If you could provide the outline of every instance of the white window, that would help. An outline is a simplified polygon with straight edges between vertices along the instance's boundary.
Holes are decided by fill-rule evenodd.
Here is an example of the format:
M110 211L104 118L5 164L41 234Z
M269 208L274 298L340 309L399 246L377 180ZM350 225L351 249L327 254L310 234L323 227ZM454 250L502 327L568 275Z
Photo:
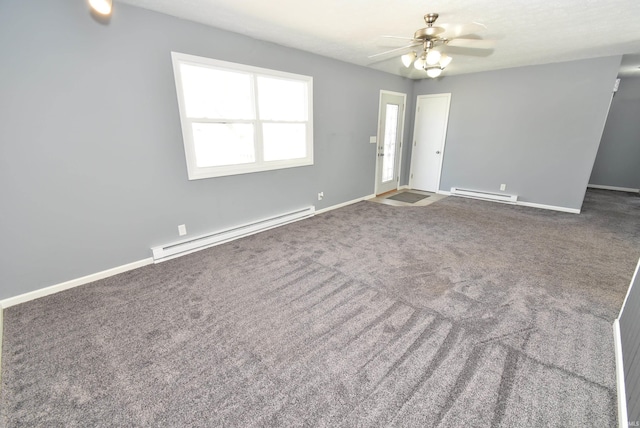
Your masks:
M172 52L172 57L189 179L198 179L309 165L313 165L312 77L288 73Z

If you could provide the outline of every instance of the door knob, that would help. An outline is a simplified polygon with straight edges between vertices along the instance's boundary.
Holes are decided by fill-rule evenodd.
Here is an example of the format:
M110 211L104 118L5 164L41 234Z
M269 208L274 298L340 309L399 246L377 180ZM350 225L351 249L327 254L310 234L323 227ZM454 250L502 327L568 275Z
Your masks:
M440 151L436 151L436 154L440 154Z

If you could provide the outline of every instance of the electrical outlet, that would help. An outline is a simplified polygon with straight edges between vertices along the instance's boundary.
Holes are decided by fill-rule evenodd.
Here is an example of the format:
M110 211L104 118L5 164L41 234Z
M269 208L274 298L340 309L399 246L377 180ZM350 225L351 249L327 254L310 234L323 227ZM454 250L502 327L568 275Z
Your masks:
M506 184L501 184L500 186L500 190L503 191L507 190L506 189Z
M318 200L322 200L324 196L324 193L323 192L319 192L318 195Z
M178 230L179 236L183 236L187 234L186 227L187 226L183 224L178 226Z

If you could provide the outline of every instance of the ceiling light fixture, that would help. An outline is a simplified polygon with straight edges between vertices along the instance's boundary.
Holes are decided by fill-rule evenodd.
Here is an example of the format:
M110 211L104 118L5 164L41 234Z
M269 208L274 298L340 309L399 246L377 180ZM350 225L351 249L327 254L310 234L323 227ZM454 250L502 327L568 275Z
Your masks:
M112 0L88 0L89 4L93 10L102 15L110 15L112 10Z
M441 56L440 52L436 50L431 50L427 53L426 57L426 61L428 65L433 65L437 64L440 60Z
M429 77L434 78L439 77L442 72L442 68L439 66L429 66L425 68L426 72Z
M448 66L451 63L452 59L453 58L445 54L442 54L440 59L439 62L440 67L443 69Z
M425 39L423 42L423 48L421 56L418 58L416 52L411 52L401 56L401 60L405 67L410 67L412 61L415 69L419 70L425 70L428 76L434 78L439 76L445 68L449 65L452 60L452 58L447 55L442 53L438 50L434 49L437 43L430 39ZM430 26L423 30L423 31L431 28Z
M422 52L419 59L415 51L401 56L402 63L408 68L412 62L416 69L426 71L427 75L432 78L440 76L442 72L451 62L452 58L438 50L436 48L447 44L451 39L443 35L446 33L446 28L434 26L434 24L439 15L436 13L430 13L423 16L427 27L420 29L415 32L412 40L416 43L409 46L414 46L418 43L422 44Z
M415 52L409 53L401 56L402 63L408 68L413 63L414 68L418 70L425 70L430 78L437 78L442 72L452 61L452 57L442 53L427 46L419 58Z
M410 67L413 62L416 58L417 57L416 53L412 51L411 53L405 54L401 56L401 58L402 62L405 67Z
M438 77L451 62L452 58L442 53L449 46L476 49L492 49L495 41L479 39L474 36L477 32L486 30L486 25L475 22L464 24L444 24L436 26L435 23L439 16L439 13L429 13L424 16L426 27L416 30L406 46L392 49L369 56L369 58L386 57L389 53L397 54L402 51L409 52L401 56L402 64L409 69L413 63L414 68L425 71L429 77ZM408 51L421 45L418 51ZM395 36L381 36L392 38L400 38ZM462 37L469 34L468 38Z

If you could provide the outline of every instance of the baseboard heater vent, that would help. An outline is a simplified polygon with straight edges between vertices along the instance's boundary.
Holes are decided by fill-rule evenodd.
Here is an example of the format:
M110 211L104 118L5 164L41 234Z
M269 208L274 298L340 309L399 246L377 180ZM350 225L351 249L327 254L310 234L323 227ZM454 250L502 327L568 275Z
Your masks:
M219 231L168 244L163 246L151 247L154 263L157 263L168 260L187 254L247 236L276 227L313 216L315 212L315 206L310 206L305 208L268 218Z
M495 201L514 204L517 202L517 195L513 195L497 193L466 189L455 187L451 187L451 195L459 196L478 199L486 200Z

